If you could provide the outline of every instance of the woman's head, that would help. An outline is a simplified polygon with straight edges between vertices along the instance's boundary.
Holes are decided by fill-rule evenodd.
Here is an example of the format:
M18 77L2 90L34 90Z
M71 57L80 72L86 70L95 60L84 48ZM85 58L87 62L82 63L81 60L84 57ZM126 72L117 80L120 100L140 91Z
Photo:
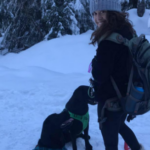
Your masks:
M90 12L93 16L94 21L99 28L102 24L102 23L107 21L107 11L116 11L121 12L121 3L120 5L119 0L90 0Z
M95 44L99 39L99 38L105 34L109 35L110 34L116 30L120 29L125 26L126 27L128 28L131 33L133 33L135 32L129 20L128 19L128 13L122 12L121 11L121 5L118 0L91 0L90 3L90 12L92 13L94 21L98 27L96 31L94 31L91 37L92 42L90 43Z
M94 13L93 11L93 15L92 13L94 21L97 26L97 27L101 27L101 26L103 22L107 22L107 12L105 11L95 11Z

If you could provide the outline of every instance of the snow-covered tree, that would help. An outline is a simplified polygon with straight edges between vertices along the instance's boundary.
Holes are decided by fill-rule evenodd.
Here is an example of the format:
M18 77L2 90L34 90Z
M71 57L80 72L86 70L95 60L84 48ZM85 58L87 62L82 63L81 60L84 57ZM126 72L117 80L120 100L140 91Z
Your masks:
M80 29L80 33L83 33L90 29L92 29L90 30L94 29L94 23L93 25L92 17L89 10L89 4L90 0L76 0L75 3L75 7L76 17L78 21L78 26Z
M137 6L138 0L129 0L131 5L133 6L130 8L137 8Z
M42 31L41 20L40 1L41 0L29 0L31 1L25 0L11 0L13 1L15 5L12 6L12 10L14 10L14 15L11 22L8 26L3 39L2 44L6 46L4 47L9 49L9 51L20 51L25 49L29 47L42 40L44 36Z
M137 8L137 6L138 0L120 0L122 7L123 12L124 10L128 10L133 8Z
M12 13L14 13L10 6L12 5L12 1L10 0L0 0L0 28L1 32L5 32L5 31L11 22L13 17L14 17L14 14Z
M150 9L150 0L146 0L146 9Z
M45 1L44 6L45 6L42 12L43 12L43 19L47 21L46 22L49 32L46 37L49 39L56 38L66 34L77 34L81 33L79 32L80 30L77 25L77 21L75 15L74 4L74 0L52 0L50 1Z
M126 11L130 9L129 2L126 0L125 1L121 1L122 11Z
M55 38L68 34L79 34L85 32L90 29L94 29L94 26L89 9L89 0L32 0L0 0L0 28L5 33L1 45L6 48L13 52L17 52L26 49L40 41L44 39L44 37L49 40Z

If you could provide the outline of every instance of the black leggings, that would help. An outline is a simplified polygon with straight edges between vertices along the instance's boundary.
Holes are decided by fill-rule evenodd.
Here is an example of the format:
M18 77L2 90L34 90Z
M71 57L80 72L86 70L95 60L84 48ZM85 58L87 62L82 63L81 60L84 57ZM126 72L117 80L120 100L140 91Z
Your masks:
M105 110L105 117L107 117L107 119L102 125L101 132L103 137L106 150L118 150L118 133L122 136L124 140L129 146L132 150L140 150L140 145L135 135L131 129L125 124L125 120L127 115L122 111L117 112L113 112L111 111ZM103 105L104 104L100 103L98 105L98 116L100 116Z

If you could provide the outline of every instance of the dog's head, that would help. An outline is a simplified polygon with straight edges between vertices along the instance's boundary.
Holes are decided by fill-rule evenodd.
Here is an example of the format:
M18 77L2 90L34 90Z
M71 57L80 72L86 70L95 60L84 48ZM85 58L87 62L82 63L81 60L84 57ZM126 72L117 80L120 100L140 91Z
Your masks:
M95 98L91 98L88 96L88 92L90 92L92 91L89 91L89 87L87 86L79 86L74 92L72 96L68 102L67 101L66 107L67 109L76 114L82 115L86 113L88 110L88 104L95 105L98 103L95 100Z

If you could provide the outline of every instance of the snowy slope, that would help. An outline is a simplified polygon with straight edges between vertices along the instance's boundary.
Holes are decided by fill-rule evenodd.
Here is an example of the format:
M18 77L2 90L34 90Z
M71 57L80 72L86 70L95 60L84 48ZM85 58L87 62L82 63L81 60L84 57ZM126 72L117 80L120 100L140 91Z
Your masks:
M48 41L43 41L25 51L18 54L8 54L5 56L0 56L0 99L1 103L0 108L0 150L32 150L37 143L40 136L42 124L44 120L49 114L61 112L74 90L76 88L80 85L89 85L88 79L92 76L87 72L89 63L95 54L96 47L88 44L92 31L89 31L81 35L71 36L66 36L56 39ZM150 113L138 117L133 121L127 124L133 129L139 140L145 147L146 150L150 150L150 145L149 141L150 137ZM97 117L97 106L90 106L90 128L89 132L91 137L90 141L93 146L93 150L104 150L104 146L101 134L98 128ZM130 10L131 18L139 34L144 32L150 41L150 37L148 34L150 31L147 26L148 19L143 17L143 21L135 15L135 10ZM77 139L78 150L84 150L84 141L81 139ZM119 150L123 150L123 146L124 142L121 136L119 136ZM66 145L68 150L72 150L70 143ZM143 25L145 29L143 32ZM139 19L141 25L139 25Z

